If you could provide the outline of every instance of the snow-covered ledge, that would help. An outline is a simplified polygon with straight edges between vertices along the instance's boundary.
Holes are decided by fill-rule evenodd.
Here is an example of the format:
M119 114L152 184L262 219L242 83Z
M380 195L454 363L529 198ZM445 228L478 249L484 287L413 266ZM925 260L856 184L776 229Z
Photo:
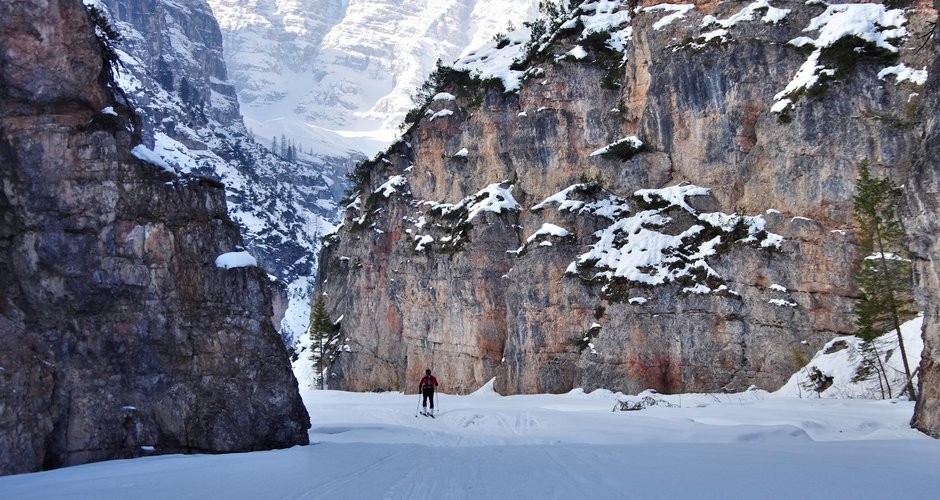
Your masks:
M224 253L218 256L215 261L216 267L226 269L249 267L257 267L258 264L256 259L246 251L241 251L237 252L232 252Z

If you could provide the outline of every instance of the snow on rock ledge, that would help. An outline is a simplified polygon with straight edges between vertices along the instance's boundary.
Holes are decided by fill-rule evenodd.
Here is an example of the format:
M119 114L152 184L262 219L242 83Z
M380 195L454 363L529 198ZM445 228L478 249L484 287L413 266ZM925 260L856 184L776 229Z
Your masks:
M644 144L642 140L635 136L628 136L597 150L593 151L589 156L593 157L605 155L614 153L619 148L627 148L636 151L643 147Z
M718 255L722 249L731 244L753 244L765 249L779 247L782 237L766 231L764 219L760 216L746 216L716 212L701 214L689 204L688 198L711 195L708 189L689 184L661 188L637 190L634 195L637 211L627 217L610 217L607 211L594 214L613 220L613 224L594 233L596 242L567 267L566 273L573 275L589 273L583 277L611 282L620 279L646 285L660 285L670 283L684 283L683 292L699 294L728 291L720 275L707 263L706 258ZM536 206L542 208L550 201L572 210L578 209L583 213L588 204L575 205L568 201L563 193L573 192L577 186L573 186ZM675 227L676 210L692 215L699 223L684 227Z
M793 397L813 397L851 399L882 399L881 386L876 373L872 372L870 377L859 376L865 372L861 338L854 336L843 336L833 339L817 352L806 366L801 368L773 395ZM891 331L877 338L874 343L879 353L880 361L884 366L884 372L890 382L892 395L897 397L906 382L901 357L898 352L898 340L895 332ZM901 324L901 329L908 358L912 360L920 359L923 348L923 340L921 334L923 315ZM819 376L832 381L826 388L816 392L811 377L818 369ZM914 379L915 386L918 378L915 374Z
M453 65L454 69L465 71L483 80L498 79L507 93L518 92L527 73L523 68L529 55L547 50L559 32L573 29L581 25L583 29L576 39L583 40L593 33L608 32L606 45L615 51L623 52L627 43L632 39L632 26L626 26L631 20L631 12L623 2L612 0L588 0L572 9L567 20L556 26L557 30L541 33L538 39L532 39L533 31L528 25L498 37L487 44L461 55ZM577 45L555 60L569 59L580 60L587 58L589 54L585 47ZM679 18L695 6L679 6ZM671 10L672 6L666 6L663 10Z
M754 14L758 14L762 10L766 11L765 15L761 18L761 22L772 24L780 22L791 12L790 9L782 9L773 7L767 0L758 0L745 7L736 14L726 19L718 19L712 15L705 16L702 23L702 27L716 24L726 29L735 26L738 22L745 21L752 21Z
M668 14L662 18L653 25L653 29L658 31L663 29L675 21L685 17L686 14L694 9L694 4L659 4L644 8L643 12L653 12L657 11L668 12Z
M438 209L443 216L465 208L468 212L466 220L473 220L480 212L487 211L500 213L504 210L520 210L521 207L512 195L513 186L503 187L507 182L491 184L475 194L464 199L458 204L429 203L433 210Z
M241 251L239 252L230 252L219 255L216 259L215 262L216 267L226 269L249 267L257 267L257 260L246 251Z
M131 152L136 158L159 167L170 173L176 174L176 170L171 166L160 156L153 151L141 143L133 148Z
M405 177L401 175L396 175L391 177L387 181L374 191L375 194L380 194L386 198L399 191L397 189L406 185L407 181Z
M565 237L569 235L569 231L559 226L549 223L543 223L541 228L530 236L526 241L528 243L535 241L540 236L548 236Z
M520 89L523 71L510 69L515 61L524 56L526 45L531 35L531 30L526 27L506 34L504 39L492 41L485 45L460 57L453 65L454 69L469 71L471 75L478 77L484 80L497 78L501 81L506 92L516 92Z
M850 4L828 5L824 12L813 19L803 32L819 32L815 39L804 36L793 39L788 44L797 47L811 46L815 48L784 90L774 95L775 103L771 110L778 113L787 109L801 93L819 84L821 79L835 75L835 70L824 66L821 61L825 50L848 38L853 37L873 46L877 49L898 54L898 48L891 42L909 35L907 29L903 26L907 21L903 9L887 9L883 4ZM856 52L863 53L866 47L857 47ZM788 98L790 102L784 103Z
M878 73L878 78L882 80L886 79L890 75L895 75L895 83L899 84L905 81L921 86L925 84L928 76L926 68L919 71L902 64L897 65L885 68Z

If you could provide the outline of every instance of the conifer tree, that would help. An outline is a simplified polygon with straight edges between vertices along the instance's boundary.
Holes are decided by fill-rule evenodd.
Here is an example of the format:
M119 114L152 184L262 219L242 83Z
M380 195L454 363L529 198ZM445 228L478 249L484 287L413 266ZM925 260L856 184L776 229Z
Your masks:
M322 294L318 295L313 307L308 334L311 341L310 349L311 353L309 359L314 362L320 382L320 388L325 390L325 373L336 357L339 351L339 328L332 323L326 310L325 302Z
M854 215L859 227L860 253L862 257L855 276L863 295L856 307L858 330L857 335L865 341L867 349L872 349L871 343L884 332L892 329L896 332L902 361L905 370L906 384L905 390L912 399L916 399L910 367L900 326L901 322L914 314L912 291L913 280L911 262L903 245L904 232L897 210L902 192L890 179L872 178L867 159L861 164L854 204ZM880 356L875 352L880 367Z
M171 92L175 90L174 81L174 75L168 62L162 57L160 57L157 62L156 81L165 89Z
M182 102L190 106L193 106L193 91L191 87L187 78L184 77L180 79L179 85L178 94Z

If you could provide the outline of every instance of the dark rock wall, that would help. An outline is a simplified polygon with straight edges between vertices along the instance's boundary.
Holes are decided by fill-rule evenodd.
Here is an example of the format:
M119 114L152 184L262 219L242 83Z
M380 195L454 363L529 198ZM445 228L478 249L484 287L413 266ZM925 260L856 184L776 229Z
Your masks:
M88 462L158 453L225 452L285 447L306 442L309 423L283 348L271 324L271 294L264 271L258 268L223 270L214 265L215 258L242 245L237 227L228 219L222 185L196 178L180 178L130 154L139 139L132 114L112 92L92 28L80 0L53 0L49 2L13 1L0 3L0 263L0 461L0 475ZM110 105L118 116L101 111Z

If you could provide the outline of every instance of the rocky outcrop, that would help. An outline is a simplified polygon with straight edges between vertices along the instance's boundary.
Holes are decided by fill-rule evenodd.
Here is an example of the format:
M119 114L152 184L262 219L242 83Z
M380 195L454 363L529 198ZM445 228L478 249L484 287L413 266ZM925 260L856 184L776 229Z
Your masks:
M940 108L940 59L936 59L928 71L929 77L924 90L925 97L920 108L924 134L922 149L906 186L910 217L906 226L911 239L911 252L915 259L916 278L919 292L919 301L924 308L924 350L919 370L919 397L911 425L930 435L940 438L940 248L938 244L940 231L940 160L936 153L940 148L940 122L935 111ZM937 39L935 30L932 45L936 55L940 49L940 43Z
M306 442L309 422L286 356L271 323L272 308L266 273L257 267L226 269L215 266L216 257L243 245L236 225L228 218L223 187L213 180L178 176L139 143L138 122L113 83L85 9L79 0L55 0L48 2L13 1L0 4L0 180L0 448L0 474L31 471L101 460L162 453L224 452L285 447Z
M350 157L334 158L298 152L294 161L287 161L255 141L243 122L234 88L227 75L219 26L205 0L181 2L172 0L94 0L94 4L122 37L116 44L121 65L115 79L127 95L140 120L143 143L177 171L212 178L225 183L229 214L240 226L248 249L277 280L287 311L276 324L286 345L292 345L306 328L309 311L309 284L315 272L320 236L334 227L337 211L336 203L346 188L345 175L354 161Z
M519 92L504 93L485 82L455 78L446 89L458 98L431 100L424 119L380 159L359 169L361 193L348 209L344 225L322 255L319 278L334 318L341 316L349 347L333 367L334 387L356 390L413 388L421 370L434 368L450 392L471 391L495 376L497 390L505 393L560 392L577 387L637 391L650 387L662 391L737 390L753 384L769 389L781 385L795 368L794 352L809 354L833 336L855 332L853 305L858 294L851 274L855 259L851 200L859 162L868 157L878 174L907 175L918 147L915 111L923 92L920 84L878 74L890 65L925 66L933 55L913 50L936 11L920 4L902 26L913 35L892 37L898 53L863 48L851 37L822 57L832 69L813 90L792 91L791 84L813 52L787 42L815 32L807 29L828 7L774 0L771 10L760 2L705 3L703 10L682 6L615 12L608 3L587 1L581 11L598 15L580 26L613 19L608 40L625 42L620 54L573 23L554 40L549 53L530 61ZM493 46L477 60L492 66L499 49Z

